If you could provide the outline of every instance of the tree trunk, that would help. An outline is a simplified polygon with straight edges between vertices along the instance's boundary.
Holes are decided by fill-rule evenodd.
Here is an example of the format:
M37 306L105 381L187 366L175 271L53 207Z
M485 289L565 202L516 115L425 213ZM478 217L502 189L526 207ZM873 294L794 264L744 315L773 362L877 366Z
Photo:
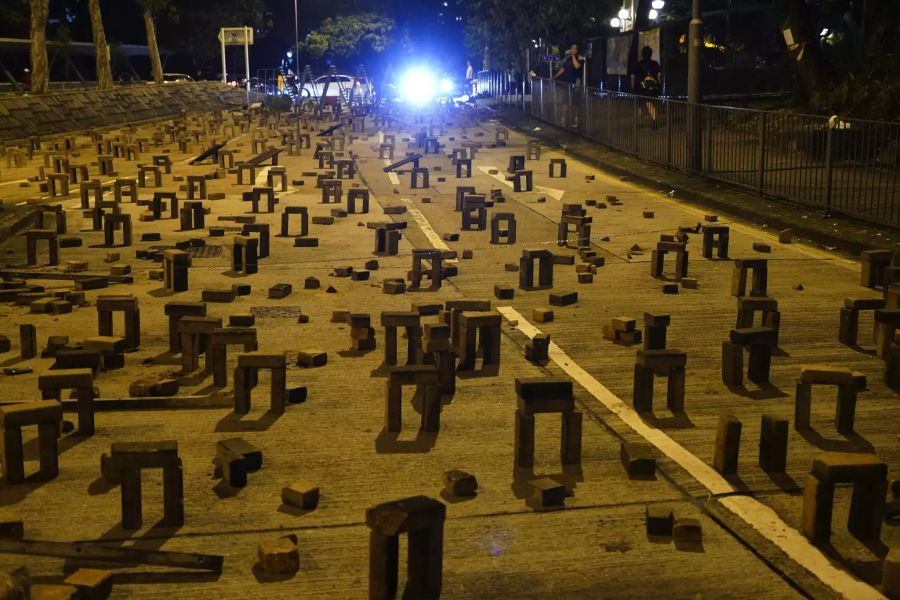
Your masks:
M49 0L29 0L30 8L30 31L31 93L46 93L49 88L49 71L46 38L46 28L48 16Z
M99 2L99 0L88 0L88 7L90 16L96 56L97 88L101 90L110 89L113 87L113 83L110 62L110 53L105 34Z
M483 33L484 44L483 49L483 70L491 70L490 36L490 31L487 22L484 26Z
M151 68L153 81L157 84L163 84L163 71L158 47L154 21L152 11L148 6L143 7L143 15L147 36L148 52L151 64Z
M829 89L836 81L835 74L819 44L818 33L812 25L806 0L783 0L783 6L786 16L783 26L783 33L790 55L795 61L801 82L807 94L814 92Z

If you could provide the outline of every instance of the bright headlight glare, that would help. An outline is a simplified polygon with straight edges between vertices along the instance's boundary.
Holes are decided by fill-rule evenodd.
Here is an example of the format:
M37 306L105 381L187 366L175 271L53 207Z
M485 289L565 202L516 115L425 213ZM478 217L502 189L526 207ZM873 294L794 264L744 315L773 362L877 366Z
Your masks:
M434 79L428 72L423 69L412 69L405 74L401 81L401 86L400 90L403 98L410 103L421 104L428 102L434 98L436 91L436 85Z
M441 80L440 85L440 91L443 93L449 93L453 91L453 81L445 78L446 79Z

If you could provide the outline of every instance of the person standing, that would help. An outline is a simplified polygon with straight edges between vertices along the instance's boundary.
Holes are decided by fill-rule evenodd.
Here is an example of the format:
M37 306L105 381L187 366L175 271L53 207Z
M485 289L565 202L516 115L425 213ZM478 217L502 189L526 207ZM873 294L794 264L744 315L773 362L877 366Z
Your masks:
M655 129L657 120L657 104L651 99L659 97L661 86L661 68L659 63L652 58L653 52L651 46L644 46L641 51L642 58L637 64L634 72L631 77L632 90L634 94L648 98L645 104L645 109L651 120L651 127Z
M578 56L578 44L573 42L569 47L565 60L551 80L557 80L567 84L573 87L578 81L582 63ZM562 126L566 126L569 109L569 98L572 97L572 113L573 111L572 127L577 127L578 123L577 95L572 96L570 90L567 89L561 90L557 87L557 93L561 96L558 100L558 106L560 109L560 122Z
M471 62L467 60L466 65L467 65L465 78L469 89L472 96L476 95L477 91L473 66Z

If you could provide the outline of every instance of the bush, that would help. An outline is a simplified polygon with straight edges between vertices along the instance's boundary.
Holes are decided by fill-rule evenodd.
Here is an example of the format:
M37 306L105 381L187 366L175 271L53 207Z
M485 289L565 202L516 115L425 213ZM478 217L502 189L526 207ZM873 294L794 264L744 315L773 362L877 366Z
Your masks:
M870 72L863 72L853 75L849 75L839 84L829 91L815 93L811 99L812 109L824 114L835 114L839 116L888 121L900 121L900 79L897 75L885 76L876 76Z
M264 104L267 109L272 112L290 112L292 107L293 102L291 97L286 95L267 95L265 97Z

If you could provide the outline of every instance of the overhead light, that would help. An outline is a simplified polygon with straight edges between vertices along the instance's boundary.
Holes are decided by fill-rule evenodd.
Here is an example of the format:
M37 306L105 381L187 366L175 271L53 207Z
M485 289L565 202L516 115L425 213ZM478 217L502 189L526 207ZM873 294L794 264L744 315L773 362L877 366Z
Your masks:
M664 0L652 0L651 5L652 9L659 10L663 9L665 5L665 4Z
M610 21L610 26L614 28L619 28L621 25L621 20L617 17L613 17Z
M648 14L649 19L652 20L656 20L658 16L658 11L655 9L651 9Z
M629 15L629 11L624 7L622 7L618 12L618 18L622 20L628 19Z

